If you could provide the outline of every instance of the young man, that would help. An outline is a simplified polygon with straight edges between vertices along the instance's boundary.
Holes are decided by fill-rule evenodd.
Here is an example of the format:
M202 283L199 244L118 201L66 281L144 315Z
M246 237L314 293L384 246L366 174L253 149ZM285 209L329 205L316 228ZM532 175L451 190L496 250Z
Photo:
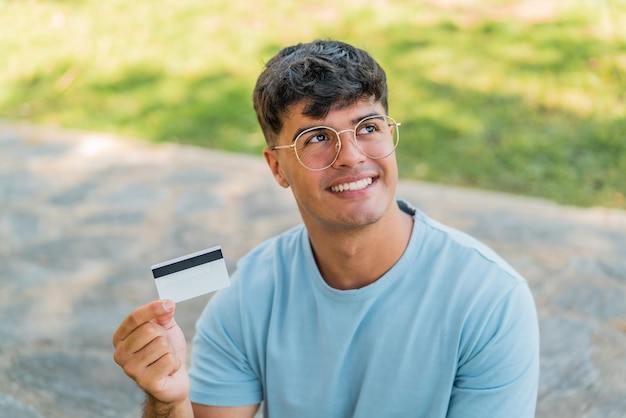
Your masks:
M268 145L263 154L278 185L291 188L304 223L260 245L240 261L230 287L215 294L198 321L190 372L185 368L186 342L174 319L174 305L169 301L156 301L137 309L122 323L113 338L116 362L147 392L146 417L252 417L263 400L266 417L534 417L538 379L538 327L535 307L526 281L492 251L466 235L435 222L395 196L398 175L394 151L399 137L399 124L388 116L386 77L380 66L365 52L339 41L317 41L285 48L268 63L254 90L254 106Z

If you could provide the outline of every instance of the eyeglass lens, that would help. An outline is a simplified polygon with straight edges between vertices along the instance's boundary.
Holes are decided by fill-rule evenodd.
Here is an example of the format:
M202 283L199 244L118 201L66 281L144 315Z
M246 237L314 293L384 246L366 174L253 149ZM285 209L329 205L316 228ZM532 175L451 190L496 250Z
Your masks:
M340 150L338 131L328 127L321 126L309 129L303 132L295 139L295 151L300 162L308 168L315 170L327 168L336 160ZM381 115L366 118L358 123L354 129L354 141L363 154L371 158L378 159L386 157L392 153L397 145L399 136L397 124L391 117ZM351 130L341 132L353 132Z

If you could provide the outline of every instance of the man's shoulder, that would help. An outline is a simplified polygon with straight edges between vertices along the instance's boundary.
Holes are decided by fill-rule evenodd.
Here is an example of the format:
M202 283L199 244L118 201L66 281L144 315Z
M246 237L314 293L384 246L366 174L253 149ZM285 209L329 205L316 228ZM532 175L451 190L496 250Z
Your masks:
M298 225L278 235L267 239L256 246L240 259L237 264L237 270L233 279L241 284L242 291L250 293L271 291L281 282L288 280L290 276L289 271L310 262L311 252L308 242L308 236L304 225Z
M484 243L478 238L466 232L447 225L431 218L421 212L417 211L415 216L416 222L422 223L425 234L430 242L429 244L446 254L454 253L455 259L457 263L468 262L479 262L485 266L490 266L495 269L500 271L505 275L509 276L515 281L524 281L520 274L492 248Z
M219 291L211 303L219 310L227 310L236 306L239 313L245 312L252 317L260 319L264 316L263 312L268 313L274 300L275 292L285 286L280 285L289 277L284 273L286 260L293 261L294 255L289 253L296 247L301 246L300 240L304 239L302 235L307 233L304 227L300 224L278 235L265 240L252 249L238 261L236 270L231 278L231 286Z
M306 231L304 225L300 224L285 231L280 234L267 239L257 245L244 256L241 259L238 266L240 268L259 263L266 263L284 255L286 253L294 254L296 250L301 248L303 239L305 239Z

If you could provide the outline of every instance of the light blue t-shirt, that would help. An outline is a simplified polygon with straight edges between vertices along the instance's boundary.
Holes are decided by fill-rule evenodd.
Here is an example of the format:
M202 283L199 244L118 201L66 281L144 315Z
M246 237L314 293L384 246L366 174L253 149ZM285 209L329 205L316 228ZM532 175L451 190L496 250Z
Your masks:
M191 400L200 404L230 406L255 404L265 400L265 416L273 418L422 417L534 417L539 373L538 326L535 306L526 281L490 249L465 234L441 225L417 210L409 244L402 258L379 280L361 289L342 291L329 287L321 276L314 260L306 229L301 225L263 243L241 260L230 287L220 291L210 301L198 321L192 349Z

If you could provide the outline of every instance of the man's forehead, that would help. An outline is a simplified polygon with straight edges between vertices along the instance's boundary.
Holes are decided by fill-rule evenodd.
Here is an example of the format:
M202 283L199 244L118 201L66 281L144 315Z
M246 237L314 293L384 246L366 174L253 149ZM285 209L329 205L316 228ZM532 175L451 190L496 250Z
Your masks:
M324 124L326 121L335 117L337 112L347 115L354 113L358 119L359 113L368 114L375 110L380 113L384 113L384 107L380 100L376 101L374 97L360 99L353 103L339 102L333 105L328 113L320 118L308 114L307 109L310 105L310 101L304 100L296 103L288 107L285 115L284 122L298 120L304 123L315 123Z

